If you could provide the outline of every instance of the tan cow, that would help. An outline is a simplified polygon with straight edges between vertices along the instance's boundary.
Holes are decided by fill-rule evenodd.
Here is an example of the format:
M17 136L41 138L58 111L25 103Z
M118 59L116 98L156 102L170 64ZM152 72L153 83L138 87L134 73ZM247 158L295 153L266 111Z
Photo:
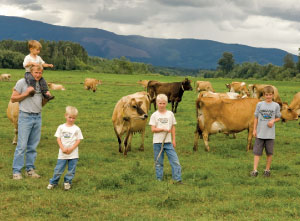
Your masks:
M233 82L229 84L225 84L226 86L229 90L229 92L233 92L243 94L241 95L249 97L250 95L245 82Z
M10 81L11 75L9 74L1 74L0 77L0 81Z
M300 92L299 92L295 94L291 103L289 106L291 109L295 111L298 115L299 117L300 115Z
M238 99L243 98L242 95L239 94L234 92L218 93L211 92L205 91L203 91L198 94L198 98L203 97L217 98L230 99Z
M202 135L206 150L209 151L208 138L209 135L221 132L224 133L237 133L242 131L248 128L248 136L247 151L251 149L252 145L253 128L254 118L254 114L256 105L260 100L253 98L238 99L234 100L230 99L208 98L203 97L197 99L196 103L197 113L197 128L195 132L194 145L194 151L197 151L198 147L198 143L199 135Z
M11 103L13 102L9 101L7 111L7 116L10 121L11 121L14 126L15 130L14 128L15 135L13 139L12 145L13 144L17 144L18 130L18 124L19 108L19 102Z
M143 86L143 87L146 91L148 84L149 80L139 80L137 83Z
M274 90L274 98L273 100L281 105L282 103L281 99L279 95L278 90L275 86L271 85L261 84L249 84L250 97L261 99L263 98L263 91L264 87L268 86L272 86Z
M212 86L210 82L208 81L196 81L196 90L197 92L206 91L215 92L215 91Z
M48 86L50 90L65 90L64 86L60 84L48 83Z
M133 134L137 132L141 133L141 144L139 149L143 151L144 149L144 142L145 128L147 123L148 113L150 102L149 96L147 92L143 91L144 92L137 92L137 93L125 96L120 99L115 106L112 117L113 124L115 133L118 139L119 147L119 152L127 155L127 153L131 148L131 142ZM122 137L125 133L126 135L124 140L124 144L123 146Z
M101 85L103 83L101 82L103 81L92 78L86 78L84 84L85 89L90 90L90 89L94 92L96 92L97 88L97 85Z

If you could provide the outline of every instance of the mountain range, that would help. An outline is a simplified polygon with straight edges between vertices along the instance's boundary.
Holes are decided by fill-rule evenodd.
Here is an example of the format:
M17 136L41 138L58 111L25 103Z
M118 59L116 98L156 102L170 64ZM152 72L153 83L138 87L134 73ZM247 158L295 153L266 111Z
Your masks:
M132 61L142 62L151 64L155 66L188 68L193 69L216 69L218 60L222 57L224 52L229 52L233 54L236 63L251 62L256 62L262 65L270 63L281 66L283 63L283 58L288 52L278 49L272 48L259 48L236 44L227 44L210 40L186 39L169 39L151 38L135 35L119 35L105 30L93 28L78 28L53 25L41 22L18 17L0 16L0 40L8 39L17 40L41 39L55 41L70 41L79 43L85 48L90 56L97 56L110 59L124 56Z

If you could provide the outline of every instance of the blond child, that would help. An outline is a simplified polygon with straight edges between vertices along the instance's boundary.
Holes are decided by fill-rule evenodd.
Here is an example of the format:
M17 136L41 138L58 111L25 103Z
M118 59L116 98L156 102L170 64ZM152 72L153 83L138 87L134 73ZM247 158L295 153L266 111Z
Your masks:
M166 109L168 101L167 95L163 94L159 94L156 99L156 103L158 107L158 110L152 114L150 120L149 125L151 125L151 130L153 134L153 142L154 156L156 172L156 177L160 182L163 178L163 171L164 151L167 155L172 169L172 177L175 182L181 184L181 167L175 148L176 148L175 129L176 120L174 114L170 111Z
M257 170L260 158L263 152L264 147L266 152L267 157L266 168L263 174L264 176L269 177L271 173L270 172L270 167L271 165L274 146L275 132L275 122L279 121L281 116L279 103L273 102L274 90L272 86L266 86L263 91L264 101L259 102L256 107L255 114L253 136L256 137L255 143L253 148L254 158L254 162L253 171L249 174L255 178L258 174Z
M78 151L78 146L80 141L83 137L81 131L79 127L74 124L78 114L78 110L75 107L67 106L65 115L66 123L60 125L55 133L55 137L57 137L57 142L60 148L59 151L57 164L54 170L54 174L50 181L49 186L48 184L47 189L52 189L57 186L60 178L64 171L67 164L68 164L68 171L64 178L64 189L68 191L71 187L72 181L75 175L76 166L78 161L79 156Z
M26 71L25 74L25 79L28 86L33 87L35 90L30 94L32 95L35 93L36 89L36 82L35 78L31 75L30 70L31 67L34 66L42 65L44 67L49 67L53 68L53 64L46 64L40 56L38 56L42 47L40 43L38 41L34 40L30 40L29 42L28 40L28 46L30 53L30 54L25 57L24 60L23 65ZM48 100L48 101L54 99L54 96L52 96L48 89L47 83L46 82L44 78L42 77L39 81L41 91L44 98Z

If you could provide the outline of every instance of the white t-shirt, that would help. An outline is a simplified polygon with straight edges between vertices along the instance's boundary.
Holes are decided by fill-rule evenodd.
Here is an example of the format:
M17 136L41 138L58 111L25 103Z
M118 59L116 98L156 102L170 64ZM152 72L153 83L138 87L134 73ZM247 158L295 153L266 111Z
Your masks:
M57 129L57 130L54 136L61 139L61 141L64 147L70 147L79 139L83 139L83 136L79 127L75 125L71 126L67 126L66 124L61 124ZM72 159L79 158L78 149L78 145L70 154L66 154L62 152L63 151L59 148L58 160L59 159Z
M160 113L158 110L152 114L149 123L149 125L154 126L157 128L166 129L170 130L171 129L173 125L177 124L174 114L170 111L168 110L164 113ZM164 139L166 132L160 132L158 133L154 133L153 136L153 143L162 143ZM171 133L168 133L168 134L165 140L165 143L170 143L171 141Z
M25 68L26 72L30 72L30 70L31 66L25 67L29 62L32 62L37 63L41 65L43 65L45 63L41 57L40 56L36 56L36 58L32 57L30 54L28 55L24 58L23 67Z

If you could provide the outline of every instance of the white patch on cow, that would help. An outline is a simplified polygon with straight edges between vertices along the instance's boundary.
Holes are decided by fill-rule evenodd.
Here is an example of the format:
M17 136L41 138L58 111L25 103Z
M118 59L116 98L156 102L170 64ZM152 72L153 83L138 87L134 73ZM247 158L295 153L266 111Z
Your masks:
M239 95L238 93L232 92L226 92L227 96L228 94L229 99L237 99Z
M241 86L245 86L246 84L247 83L243 82L242 81Z
M230 89L230 92L235 92L234 88L232 86Z
M223 123L216 121L212 123L211 128L211 133L216 133L221 132L225 129L225 125Z

